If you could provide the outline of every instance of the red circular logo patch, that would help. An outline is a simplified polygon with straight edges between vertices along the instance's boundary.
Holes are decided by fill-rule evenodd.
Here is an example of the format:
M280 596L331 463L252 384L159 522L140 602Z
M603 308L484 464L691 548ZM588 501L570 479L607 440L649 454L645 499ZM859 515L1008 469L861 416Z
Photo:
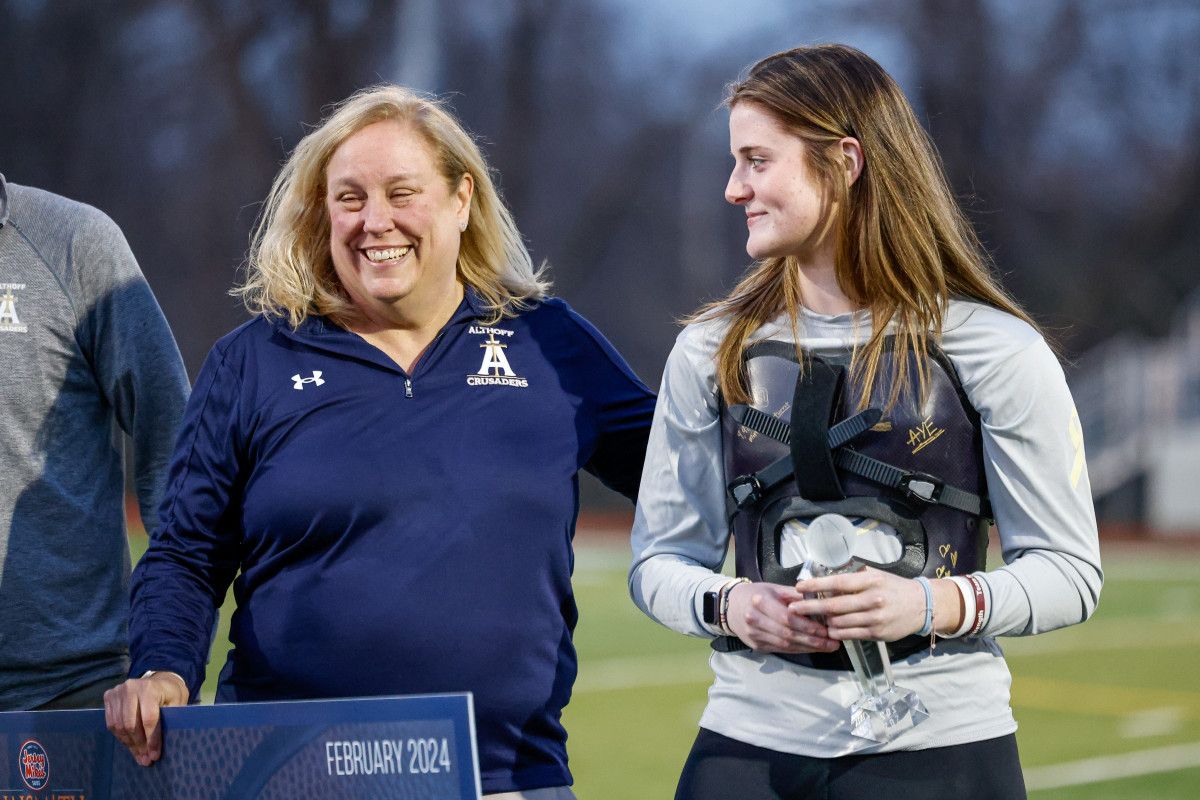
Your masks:
M48 757L44 748L37 741L29 740L22 745L19 756L20 773L26 785L33 790L39 790L45 787L48 782L49 770Z

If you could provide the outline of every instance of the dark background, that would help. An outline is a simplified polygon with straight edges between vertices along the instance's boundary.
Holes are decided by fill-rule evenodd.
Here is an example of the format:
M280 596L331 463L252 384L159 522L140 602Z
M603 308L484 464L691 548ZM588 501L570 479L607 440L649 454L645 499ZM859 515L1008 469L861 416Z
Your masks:
M722 200L730 160L722 88L758 57L802 43L845 41L869 52L896 76L941 149L950 178L1013 292L1050 331L1068 362L1115 335L1163 336L1200 280L1200 5L1196 0L742 0L443 0L0 0L0 169L10 181L44 188L96 205L120 223L170 322L193 377L211 344L247 316L228 294L261 202L281 161L327 105L381 79L447 95L459 116L481 140L536 259L549 261L556 291L604 331L648 384L656 386L680 316L724 292L746 267L743 213Z

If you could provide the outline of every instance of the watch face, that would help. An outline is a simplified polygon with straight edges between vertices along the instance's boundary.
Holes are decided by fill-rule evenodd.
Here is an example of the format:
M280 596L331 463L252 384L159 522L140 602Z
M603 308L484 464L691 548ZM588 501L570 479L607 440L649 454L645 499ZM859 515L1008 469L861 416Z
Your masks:
M705 592L703 596L703 609L702 607L704 621L709 624L718 624L718 592Z

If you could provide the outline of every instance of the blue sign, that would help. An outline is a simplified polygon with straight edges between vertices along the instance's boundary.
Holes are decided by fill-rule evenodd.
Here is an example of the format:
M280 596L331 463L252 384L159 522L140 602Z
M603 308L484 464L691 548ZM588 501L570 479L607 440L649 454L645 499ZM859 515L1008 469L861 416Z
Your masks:
M195 706L163 709L164 748L161 760L143 768L107 730L103 710L0 713L0 800L222 800L319 798L323 800L370 800L388 798L432 800L479 800L480 786L471 694L390 697Z

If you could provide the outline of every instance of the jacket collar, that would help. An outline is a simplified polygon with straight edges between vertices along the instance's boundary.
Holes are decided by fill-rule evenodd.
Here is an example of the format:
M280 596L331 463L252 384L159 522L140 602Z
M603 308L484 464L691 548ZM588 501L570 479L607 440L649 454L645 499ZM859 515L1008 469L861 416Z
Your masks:
M285 317L271 317L271 324L280 335L311 347L378 364L392 370L398 370L397 365L360 337L340 326L326 316L310 315L294 331ZM486 305L475 290L469 286L464 289L464 298L443 328L443 332L454 326L487 316Z

